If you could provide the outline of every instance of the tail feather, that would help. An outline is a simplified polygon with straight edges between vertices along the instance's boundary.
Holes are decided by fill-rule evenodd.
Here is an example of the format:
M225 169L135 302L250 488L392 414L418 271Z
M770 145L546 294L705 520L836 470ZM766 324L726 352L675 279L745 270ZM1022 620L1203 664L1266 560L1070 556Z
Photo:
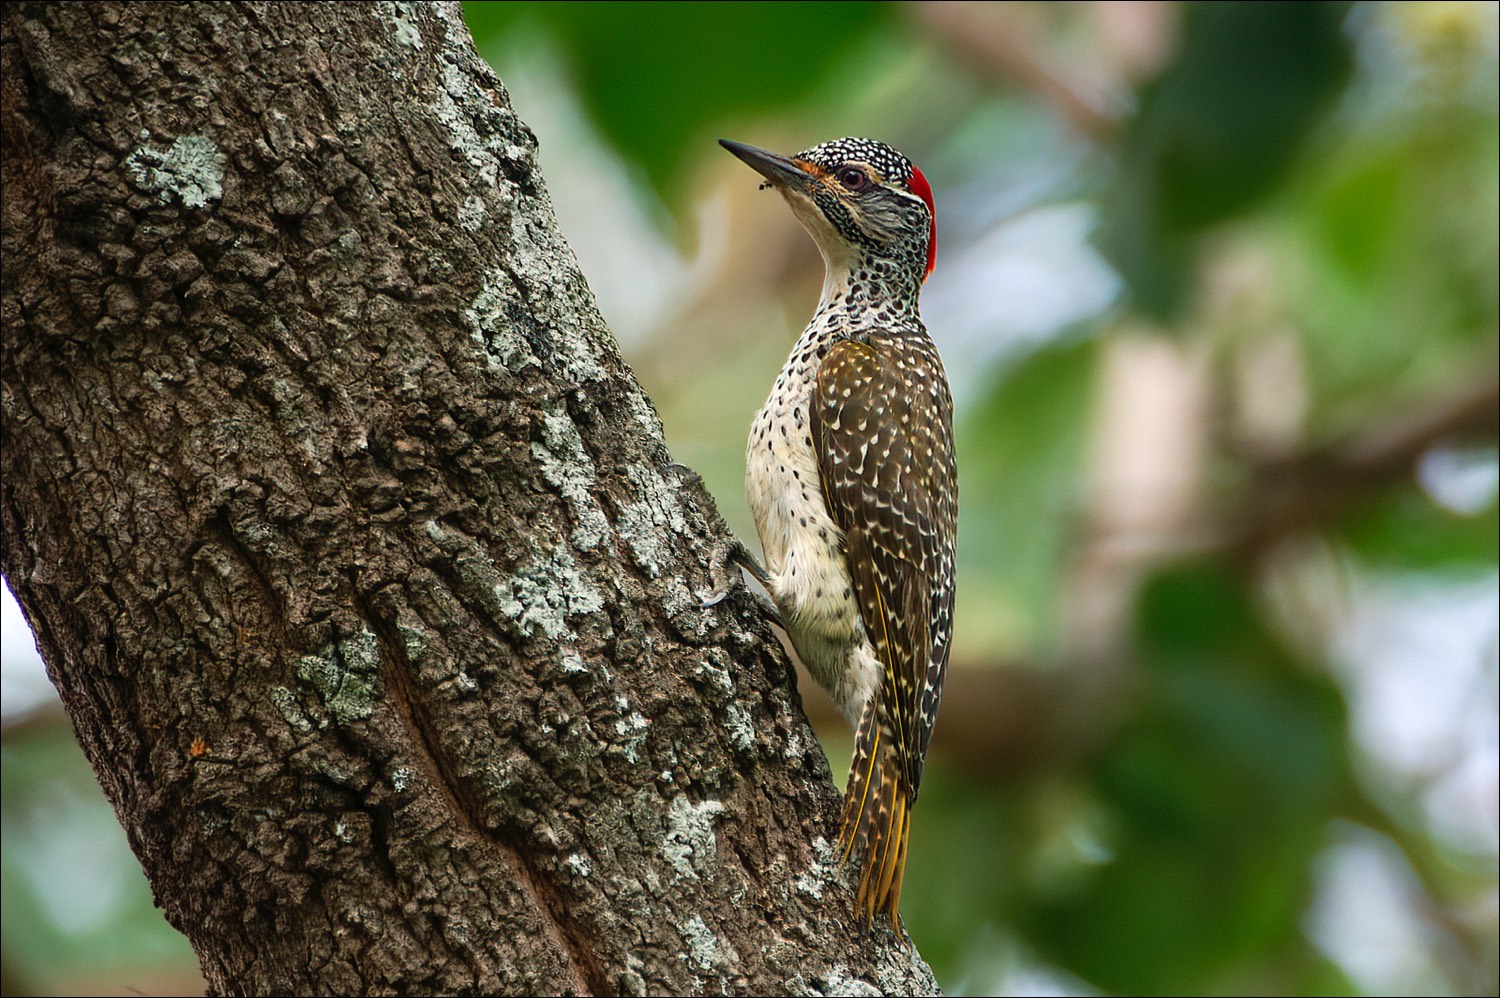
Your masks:
M868 926L876 913L884 913L899 932L899 898L903 879L910 825L910 794L903 785L902 774L890 741L874 714L873 704L861 719L845 799L840 839L842 861L854 860L861 866L856 903Z
M877 910L885 908L880 899L890 899L890 914L895 915L895 903L898 899L899 890L893 895L892 890L893 881L897 882L897 875L905 834L907 809L902 795L897 795L892 803L892 815L887 824L887 834L881 838L881 849L876 851L878 855L878 880L876 884L873 903Z
M841 861L846 863L852 858L857 859L863 856L867 837L866 829L871 787L878 784L876 775L881 737L878 725L861 722L857 735L855 751L846 788L840 835Z

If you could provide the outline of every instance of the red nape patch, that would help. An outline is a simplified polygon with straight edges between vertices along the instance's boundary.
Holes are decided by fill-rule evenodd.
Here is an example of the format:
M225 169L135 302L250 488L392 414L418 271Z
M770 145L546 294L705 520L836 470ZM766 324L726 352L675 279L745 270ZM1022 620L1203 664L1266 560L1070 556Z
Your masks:
M924 280L935 270L935 262L937 238L936 233L936 214L932 188L920 170L913 165L909 186L910 191L920 197L928 207L931 217L931 228L929 240L929 250Z

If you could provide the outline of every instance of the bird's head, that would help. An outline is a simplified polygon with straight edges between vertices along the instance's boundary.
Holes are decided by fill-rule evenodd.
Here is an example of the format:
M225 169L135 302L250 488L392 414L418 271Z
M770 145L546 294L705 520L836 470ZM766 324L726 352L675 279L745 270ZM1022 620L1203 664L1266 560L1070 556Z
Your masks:
M831 273L850 270L862 262L894 267L900 276L911 275L924 282L935 265L936 227L932 189L921 172L905 156L882 142L860 138L842 138L821 144L789 157L721 138L723 146L766 178L767 184L779 190L818 245Z

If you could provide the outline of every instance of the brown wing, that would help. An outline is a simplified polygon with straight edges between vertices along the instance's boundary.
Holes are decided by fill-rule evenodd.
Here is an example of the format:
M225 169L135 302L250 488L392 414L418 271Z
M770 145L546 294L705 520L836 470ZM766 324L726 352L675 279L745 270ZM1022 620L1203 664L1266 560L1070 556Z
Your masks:
M910 798L915 798L941 692L952 629L953 558L956 529L956 481L951 438L951 400L937 353L923 331L914 331L838 341L822 360L810 409L812 432L825 498L834 520L846 534L846 556L860 612L884 671L878 703L881 728L902 761L901 779Z

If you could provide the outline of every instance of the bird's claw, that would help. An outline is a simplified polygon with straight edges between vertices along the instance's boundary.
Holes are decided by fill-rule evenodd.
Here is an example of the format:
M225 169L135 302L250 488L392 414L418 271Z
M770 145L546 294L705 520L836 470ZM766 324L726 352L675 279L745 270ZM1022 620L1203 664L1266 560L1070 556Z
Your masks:
M769 581L767 574L759 562L743 543L736 539L717 548L710 563L710 576L716 587L701 599L701 608L707 609L717 606L727 598L736 578L728 571L731 564L747 572L766 592L751 589L751 593L762 613L774 624L785 629L778 610L768 595Z

